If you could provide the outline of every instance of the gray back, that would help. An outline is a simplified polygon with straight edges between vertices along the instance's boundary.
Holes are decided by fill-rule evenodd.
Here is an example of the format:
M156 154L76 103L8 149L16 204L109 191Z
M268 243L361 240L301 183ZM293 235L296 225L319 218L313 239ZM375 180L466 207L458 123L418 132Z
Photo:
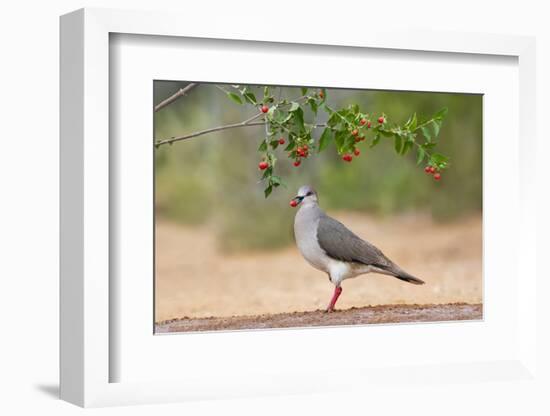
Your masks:
M376 247L368 242L361 239L338 221L323 213L320 217L317 234L317 238L320 246L329 256L340 261L355 262L386 268L393 263Z

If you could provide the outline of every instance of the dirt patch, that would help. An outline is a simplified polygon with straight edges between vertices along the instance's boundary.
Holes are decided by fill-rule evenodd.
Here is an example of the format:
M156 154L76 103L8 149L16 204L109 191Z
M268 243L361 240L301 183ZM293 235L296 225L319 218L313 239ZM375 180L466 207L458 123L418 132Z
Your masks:
M175 319L158 323L155 327L155 333L162 333L206 331L302 327L378 324L389 323L448 321L465 320L482 320L482 304L477 304L455 303L456 304L430 305L383 305L354 308L327 313L321 310L302 312L257 315L249 316L190 318Z
M332 295L334 287L326 275L310 266L303 258L294 243L284 249L260 252L242 252L230 255L219 250L216 235L210 227L187 227L158 219L156 226L155 322L186 316L195 318L269 315L309 311L325 308ZM330 212L361 236L377 245L387 255L408 272L424 280L427 284L420 286L412 285L384 275L371 274L344 281L342 294L337 305L341 310L372 305L482 303L482 224L480 214L451 223L439 224L428 217L414 214L380 218L354 213Z

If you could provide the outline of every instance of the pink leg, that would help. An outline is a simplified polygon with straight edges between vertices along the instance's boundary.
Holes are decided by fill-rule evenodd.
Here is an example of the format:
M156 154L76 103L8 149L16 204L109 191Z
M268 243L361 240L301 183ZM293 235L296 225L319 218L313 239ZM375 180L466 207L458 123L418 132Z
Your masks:
M326 310L326 312L332 312L334 309L334 307L339 297L342 292L342 288L340 286L336 286L331 300Z

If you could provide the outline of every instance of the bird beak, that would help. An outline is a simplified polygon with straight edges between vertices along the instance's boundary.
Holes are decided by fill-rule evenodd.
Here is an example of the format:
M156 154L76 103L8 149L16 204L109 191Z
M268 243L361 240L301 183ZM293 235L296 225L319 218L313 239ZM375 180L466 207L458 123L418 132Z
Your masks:
M301 203L303 199L303 197L297 196L290 201L290 205L291 207L295 207Z

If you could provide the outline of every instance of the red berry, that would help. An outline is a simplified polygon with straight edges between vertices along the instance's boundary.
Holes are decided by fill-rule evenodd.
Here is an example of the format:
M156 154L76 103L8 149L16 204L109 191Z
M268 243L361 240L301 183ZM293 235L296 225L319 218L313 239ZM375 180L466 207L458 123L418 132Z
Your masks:
M361 125L365 125L367 122L367 120L363 118L360 120L360 123Z
M280 145L284 145L285 143L285 139L281 137L278 142L279 142Z
M426 166L424 169L425 172L429 174L433 172L431 172L431 168L430 166Z
M349 154L344 154L342 157L343 160L347 162L351 162L352 160L352 156Z
M378 118L378 123L383 124L385 122L385 118L382 116Z
M264 170L270 165L265 161L263 161L259 163L258 166L260 170Z
M438 171L438 173L435 173L433 176L435 180L439 180L441 179L441 175Z
M357 156L359 156L361 152L360 151L359 149L355 149L354 151L354 155Z
M367 128L371 128L372 123L371 123L370 119L367 123Z
M300 166L301 162L298 158L296 161L294 161L293 165L296 167Z
M356 143L360 142L363 138L358 136L356 138L355 136L355 141Z
M290 201L290 206L292 207L296 207L297 205L297 201L293 199L293 200Z
M358 131L359 130L356 129L352 130L351 134L354 136L357 136L358 135Z
M432 174L436 172L436 168L434 166L430 166L429 169L430 169L430 173L432 173Z
M307 144L305 145L303 145L303 150L307 152L309 148Z
M263 113L267 113L269 111L269 107L267 105L263 105L261 108L261 112Z
M323 99L324 98L324 94L323 91L319 91L318 94L319 98Z

